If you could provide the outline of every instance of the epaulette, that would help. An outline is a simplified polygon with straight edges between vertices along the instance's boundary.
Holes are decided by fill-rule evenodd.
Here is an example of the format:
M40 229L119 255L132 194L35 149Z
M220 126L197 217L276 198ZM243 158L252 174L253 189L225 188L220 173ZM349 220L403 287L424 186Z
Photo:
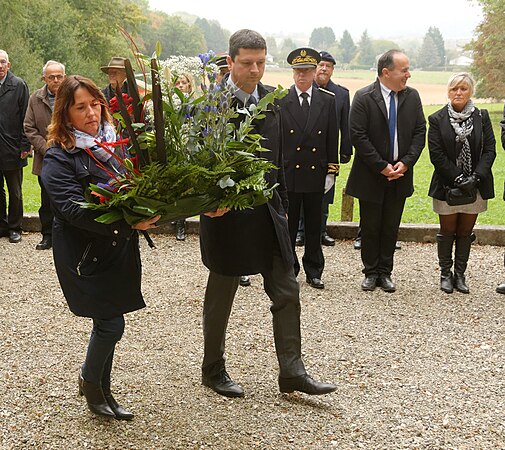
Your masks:
M321 91L327 94L329 94L333 96L335 96L335 93L326 89L319 87L319 91Z

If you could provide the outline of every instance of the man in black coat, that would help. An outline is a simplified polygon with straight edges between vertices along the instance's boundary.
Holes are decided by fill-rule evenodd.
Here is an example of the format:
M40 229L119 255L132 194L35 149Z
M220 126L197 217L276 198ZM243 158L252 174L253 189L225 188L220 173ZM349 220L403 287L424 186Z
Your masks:
M8 237L11 243L21 242L21 229L23 214L22 183L23 167L27 165L26 157L30 154L30 144L24 133L23 124L29 100L29 91L25 82L20 78L14 76L10 70L9 56L4 50L0 50L0 237ZM6 182L9 196L8 214L7 211L7 201L4 186Z
M229 397L242 397L244 392L241 386L234 382L226 372L224 354L226 329L233 302L239 283L240 275L262 273L265 290L272 303L274 338L280 370L279 387L281 392L301 391L310 394L322 394L334 391L336 386L315 381L306 372L301 356L300 313L299 287L294 275L292 250L290 245L287 220L287 200L282 163L281 134L279 109L277 105L271 105L264 118L254 124L255 130L265 138L264 146L271 151L261 155L271 160L279 169L270 172L267 176L269 184L280 183L269 203L247 210L221 210L201 216L200 229L201 250L203 263L210 271L205 294L203 317L204 353L202 368L202 383L221 395ZM239 30L230 37L228 63L231 72L222 81L233 92L235 105L248 107L273 89L261 84L266 62L266 42L262 36L251 30Z
M295 251L295 243L300 215L300 208L303 208L305 231L305 248L303 263L307 281L311 287L321 289L325 287L321 279L324 266L324 258L321 246L321 222L323 194L333 186L338 168L337 145L338 137L334 93L313 86L316 67L320 60L320 53L310 48L299 48L288 54L287 61L292 67L295 84L290 88L287 96L281 101L284 154L284 165L289 202L288 219L291 243L295 258L295 275L299 273L300 268Z
M378 284L385 292L394 292L396 287L391 278L396 240L406 198L413 194L413 167L417 161L425 144L426 124L418 91L406 86L407 81L410 77L408 56L397 50L390 50L382 55L378 62L378 79L370 85L359 90L354 97L350 113L351 140L356 152L346 188L347 193L359 199L362 236L361 256L363 261L365 278L361 286L364 291L374 290Z

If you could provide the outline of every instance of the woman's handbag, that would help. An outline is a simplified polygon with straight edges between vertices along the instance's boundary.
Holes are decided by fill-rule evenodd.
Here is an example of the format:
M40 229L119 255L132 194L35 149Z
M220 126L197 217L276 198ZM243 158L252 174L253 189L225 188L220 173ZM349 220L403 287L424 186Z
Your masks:
M463 190L457 187L452 188L448 188L446 191L446 201L448 205L452 206L456 206L461 205L470 204L476 201L477 197L477 188L473 188L469 190Z

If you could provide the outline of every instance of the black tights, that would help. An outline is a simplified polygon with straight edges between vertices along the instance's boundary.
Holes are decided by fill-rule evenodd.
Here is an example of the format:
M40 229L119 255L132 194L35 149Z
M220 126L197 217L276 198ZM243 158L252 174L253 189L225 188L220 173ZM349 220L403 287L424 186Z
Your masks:
M124 331L125 323L123 315L109 319L93 319L93 328L91 334L87 352L86 359L82 367L82 375L85 380L94 384L101 385L104 392L110 392L110 378L115 347L117 342L120 340Z
M456 235L456 237L467 236L471 235L478 215L474 214L457 213L455 214L443 215L439 215L440 227L440 233L445 236L452 236Z

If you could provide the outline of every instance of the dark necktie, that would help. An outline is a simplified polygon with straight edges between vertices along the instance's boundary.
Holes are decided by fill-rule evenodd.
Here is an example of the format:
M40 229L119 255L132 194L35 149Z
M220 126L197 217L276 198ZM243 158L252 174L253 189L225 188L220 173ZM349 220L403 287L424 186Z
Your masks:
M246 103L246 106L249 106L254 104L255 106L257 103L257 102L256 98L252 95L250 95Z
M304 113L306 119L308 118L310 106L308 100L309 95L307 92L303 92L299 95L302 97L302 101L301 106Z
M396 111L395 96L396 92L392 91L390 93L389 120L389 124L390 144L390 152L389 159L392 164L395 158L394 157L394 149L396 129L396 122L397 116Z

